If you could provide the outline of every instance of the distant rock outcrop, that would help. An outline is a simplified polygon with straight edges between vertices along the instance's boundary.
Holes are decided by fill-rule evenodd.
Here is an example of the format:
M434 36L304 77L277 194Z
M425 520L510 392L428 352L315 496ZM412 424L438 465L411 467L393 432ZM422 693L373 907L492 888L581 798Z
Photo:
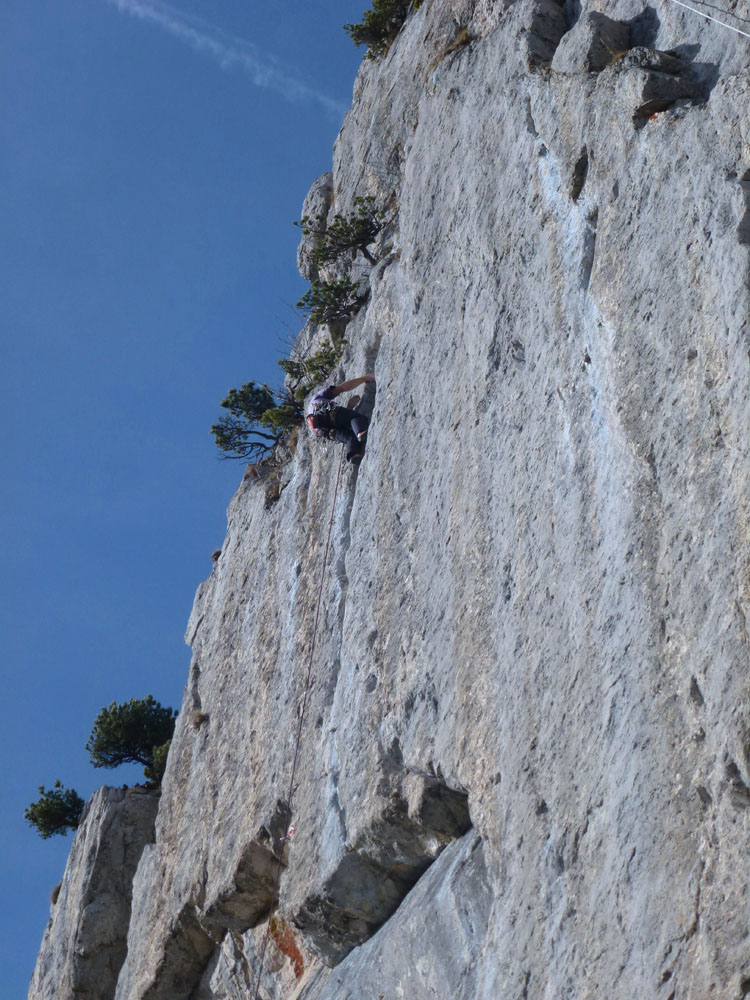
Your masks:
M52 909L29 992L29 1000L111 1000L114 996L118 976L126 954L127 929L130 919L132 880L145 846L153 841L158 793L103 787L93 797L87 806L74 839L64 878L53 894Z

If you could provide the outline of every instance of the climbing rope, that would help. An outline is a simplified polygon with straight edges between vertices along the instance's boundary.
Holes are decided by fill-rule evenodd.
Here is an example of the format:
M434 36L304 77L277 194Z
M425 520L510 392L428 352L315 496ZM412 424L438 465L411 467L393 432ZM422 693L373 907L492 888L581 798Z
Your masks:
M732 30L745 37L750 38L750 33L743 31L736 27L709 15L702 11L688 5L680 0L672 0L670 1L709 20ZM724 12L732 16L731 12Z
M312 673L313 662L326 569L338 490L346 445L342 445L337 474L320 579L309 658L303 692L303 697L298 713L298 722L287 801L286 817L281 849L277 862L271 906L258 964L258 972L254 996L254 1000L259 1000L261 975L266 951L271 931L271 921L276 906L283 860L283 845L290 840L294 829L291 825L293 795L305 714L310 693L314 679Z

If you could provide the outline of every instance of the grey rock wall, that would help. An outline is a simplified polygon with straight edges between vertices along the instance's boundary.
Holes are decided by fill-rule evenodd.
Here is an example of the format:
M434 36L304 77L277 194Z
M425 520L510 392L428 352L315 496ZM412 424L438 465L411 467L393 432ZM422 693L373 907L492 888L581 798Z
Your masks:
M369 303L347 326L341 377L374 370L378 383L361 404L374 415L364 462L337 478L338 449L302 436L276 484L249 469L231 503L223 554L198 592L187 632L193 659L166 773L154 844L140 861L117 1000L205 1000L254 996L258 973L262 997L482 1000L591 997L738 1000L750 990L748 879L750 755L748 460L750 413L750 286L747 189L750 166L750 43L675 7L615 1L604 10L543 0L432 2L411 16L385 60L363 63L328 175L316 182L305 206L344 212L356 195L373 194L393 210L372 269L361 257L350 266L370 287ZM287 792L319 586L323 601L293 803L294 837L284 841ZM303 347L324 333L308 326L299 337ZM280 864L279 906L267 921ZM320 573L331 516L331 556Z

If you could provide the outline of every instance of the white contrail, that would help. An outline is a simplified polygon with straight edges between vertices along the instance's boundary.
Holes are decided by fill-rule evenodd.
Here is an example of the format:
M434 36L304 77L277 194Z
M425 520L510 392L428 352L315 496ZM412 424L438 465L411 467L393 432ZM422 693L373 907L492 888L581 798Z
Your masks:
M262 88L275 90L291 102L313 101L319 103L334 117L341 121L347 109L343 103L335 100L307 85L263 59L258 48L245 40L226 33L199 18L185 13L159 0L105 0L121 12L152 23L160 27L174 37L190 46L194 51L212 56L223 69L237 66L249 74L254 84Z

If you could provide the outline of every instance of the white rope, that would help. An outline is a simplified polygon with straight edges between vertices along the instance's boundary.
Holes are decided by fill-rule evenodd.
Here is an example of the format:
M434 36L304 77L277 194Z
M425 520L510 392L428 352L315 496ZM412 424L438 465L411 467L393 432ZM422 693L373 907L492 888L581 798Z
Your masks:
M693 12L707 19L730 29L745 37L750 38L750 34L739 29L731 25L717 19L699 10L688 5L680 0L672 0L670 1Z

